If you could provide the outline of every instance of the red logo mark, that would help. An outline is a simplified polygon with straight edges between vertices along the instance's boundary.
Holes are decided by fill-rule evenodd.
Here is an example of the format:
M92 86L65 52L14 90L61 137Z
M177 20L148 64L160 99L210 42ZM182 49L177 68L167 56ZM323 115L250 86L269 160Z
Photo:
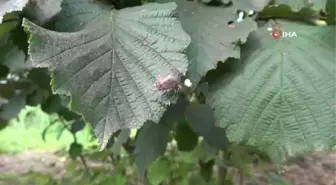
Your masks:
M282 30L278 29L273 29L272 32L272 37L276 39L279 39L282 35Z

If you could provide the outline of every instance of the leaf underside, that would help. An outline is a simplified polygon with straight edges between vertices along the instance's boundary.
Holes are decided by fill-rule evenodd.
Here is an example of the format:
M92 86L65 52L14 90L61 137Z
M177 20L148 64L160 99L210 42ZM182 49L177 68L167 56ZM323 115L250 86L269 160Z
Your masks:
M243 143L256 147L265 152L275 161L281 163L288 157L316 150L327 150L335 145L335 61L335 27L315 27L297 23L279 21L281 27L285 30L295 30L297 37L284 37L278 40L270 36L266 25L253 33L247 43L242 50L243 55L241 61L244 65L210 86L208 103L214 108L216 117L220 126L226 128L229 141Z
M187 71L188 60L185 51L190 42L190 38L183 30L175 15L176 3L159 4L153 3L141 6L119 10L111 10L102 6L96 18L100 21L85 21L79 31L69 33L46 30L25 19L23 25L31 34L29 52L35 67L46 67L53 72L52 86L55 93L68 95L72 97L71 110L82 113L87 121L94 125L101 147L105 147L111 135L119 129L130 128L140 128L146 120L150 120L154 122L158 122L169 104L175 103L177 97L175 93L165 94L154 89L154 83L159 76L164 76L171 72L177 70L183 74ZM79 1L69 0L63 3L62 8L68 11L64 3L77 2L87 8L91 8L89 0ZM93 10L97 11L97 4L92 4ZM81 13L80 9L73 9L78 10L77 14Z

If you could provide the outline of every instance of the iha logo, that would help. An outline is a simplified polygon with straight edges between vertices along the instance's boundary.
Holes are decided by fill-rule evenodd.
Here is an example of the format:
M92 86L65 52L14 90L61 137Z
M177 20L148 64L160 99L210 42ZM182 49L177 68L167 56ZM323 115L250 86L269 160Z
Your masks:
M269 34L275 39L279 39L283 37L288 37L292 38L293 37L297 37L297 36L296 32L290 32L286 31L276 28L268 28L268 31L272 32Z

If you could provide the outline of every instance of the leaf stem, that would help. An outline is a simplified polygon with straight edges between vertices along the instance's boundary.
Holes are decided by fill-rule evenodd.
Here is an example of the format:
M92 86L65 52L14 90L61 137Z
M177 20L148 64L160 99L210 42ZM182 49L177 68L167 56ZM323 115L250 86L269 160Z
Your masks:
M87 165L86 161L83 155L81 155L79 156L81 161L89 176L92 177L93 175L92 171L91 170Z

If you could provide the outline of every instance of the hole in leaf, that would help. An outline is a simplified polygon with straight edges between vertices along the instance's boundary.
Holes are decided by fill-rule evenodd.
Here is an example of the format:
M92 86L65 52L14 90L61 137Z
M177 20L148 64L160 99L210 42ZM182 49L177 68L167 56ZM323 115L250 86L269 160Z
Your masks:
M248 13L248 17L251 17L255 15L256 13L256 11L252 10L251 9Z
M234 21L230 21L228 22L227 23L228 27L232 28L236 28L235 27Z
M234 21L230 21L226 23L228 24L226 25L234 24Z

